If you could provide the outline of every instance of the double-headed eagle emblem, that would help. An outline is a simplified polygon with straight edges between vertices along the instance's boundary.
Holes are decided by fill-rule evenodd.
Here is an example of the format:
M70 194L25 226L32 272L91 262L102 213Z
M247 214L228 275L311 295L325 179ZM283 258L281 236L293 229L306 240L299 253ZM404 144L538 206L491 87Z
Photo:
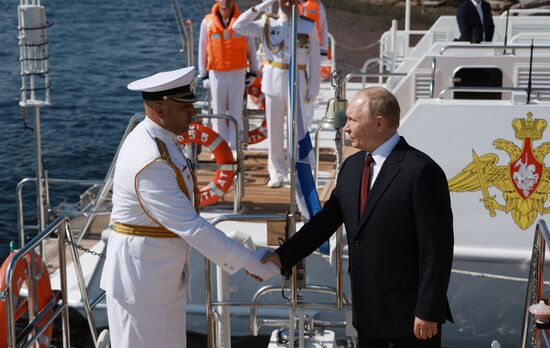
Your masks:
M509 155L510 161L507 166L498 166L499 158L496 154L491 153L479 156L472 150L473 161L457 175L449 180L449 188L450 192L481 191L483 196L481 200L492 218L496 215L496 209L510 214L515 222L523 231L533 224L538 214L550 213L550 206L545 207L550 190L550 168L545 168L544 159L550 151L550 142L545 142L533 149L533 141L542 139L542 135L547 125L547 121L543 119L532 119L532 113L528 112L527 119L513 119L512 124L516 138L524 141L521 149L513 142L503 139L493 141L494 148L505 151ZM492 185L502 192L505 204L500 204L494 195L489 195L489 189Z

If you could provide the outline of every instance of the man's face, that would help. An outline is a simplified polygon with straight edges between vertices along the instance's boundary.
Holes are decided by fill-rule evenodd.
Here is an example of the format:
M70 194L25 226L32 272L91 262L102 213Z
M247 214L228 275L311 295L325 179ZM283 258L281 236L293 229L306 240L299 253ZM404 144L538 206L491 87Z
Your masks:
M292 6L298 3L298 0L278 0L278 3L281 10L288 16L290 16L292 13Z
M380 144L378 142L379 135L381 131L381 120L382 116L371 115L369 116L365 111L365 107L368 97L364 96L358 96L353 99L346 111L347 119L344 129L351 141L353 147L370 152L374 151Z
M168 99L163 102L163 115L162 119L163 123L163 128L176 134L180 134L187 131L192 120L192 117L196 115L196 110L193 103L180 102Z
M233 4L233 0L217 0L218 4L219 4L220 10L229 10L232 8Z

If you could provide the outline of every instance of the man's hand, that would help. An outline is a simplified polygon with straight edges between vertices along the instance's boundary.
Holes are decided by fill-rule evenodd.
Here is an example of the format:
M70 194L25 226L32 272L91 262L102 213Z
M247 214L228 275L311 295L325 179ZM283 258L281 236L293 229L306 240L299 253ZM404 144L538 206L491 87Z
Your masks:
M280 275L280 269L279 265L275 264L269 262L269 260L264 261L264 258L268 255L272 253L269 248L260 248L254 252L253 257L254 261L246 267L246 273L250 275L254 279L261 282L269 279L275 276Z
M273 263L281 269L282 269L282 264L279 257L277 253L272 251L264 255L260 260L261 263L264 264L271 262Z
M415 317L414 326L414 335L419 339L429 339L436 335L438 331L437 323L436 322L426 321L421 319L417 317Z

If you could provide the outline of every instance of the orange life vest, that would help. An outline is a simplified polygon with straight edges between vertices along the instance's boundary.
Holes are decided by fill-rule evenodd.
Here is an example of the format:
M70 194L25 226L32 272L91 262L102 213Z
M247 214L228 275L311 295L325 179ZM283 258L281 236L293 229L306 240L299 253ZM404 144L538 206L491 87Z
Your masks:
M225 71L239 69L247 68L247 38L234 31L233 24L240 14L236 5L233 3L232 16L230 22L227 28L223 26L218 15L219 11L219 4L216 3L213 7L211 13L207 15L205 19L207 24L207 70Z
M322 38L320 24L320 4L319 0L307 0L298 8L301 15L315 22L317 29L318 37L320 46L322 46Z

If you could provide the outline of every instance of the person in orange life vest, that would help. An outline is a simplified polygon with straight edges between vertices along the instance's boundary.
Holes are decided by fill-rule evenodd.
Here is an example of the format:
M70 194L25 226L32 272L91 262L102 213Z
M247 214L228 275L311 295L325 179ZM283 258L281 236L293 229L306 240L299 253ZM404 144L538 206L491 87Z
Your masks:
M328 55L329 46L328 33L328 27L326 13L325 9L320 0L307 0L302 2L299 9L299 13L304 17L314 21L317 29L318 36L321 56L321 60ZM305 123L307 127L310 127L313 122L314 116L314 102L304 105L304 111Z
M246 69L248 60L252 72L256 73L259 69L254 41L234 31L233 24L240 14L236 4L234 0L216 0L210 14L206 15L201 24L199 43L199 75L203 80L205 88L210 88L212 99L213 114L228 114L237 120L242 129L242 119ZM235 155L236 149L236 130L228 120L213 119L213 128L218 133L228 142Z
M276 188L281 186L288 172L288 166L286 158L284 130L285 116L288 112L289 98L288 78L292 44L292 6L298 4L298 0L266 0L259 4L255 5L243 13L234 24L235 30L250 37L256 37L262 39L262 52L265 58L262 74L262 91L265 95L266 105L266 115L268 130L268 170L270 178L267 187ZM298 45L296 55L296 61L298 65L298 76L297 83L302 101L302 106L313 102L319 93L320 75L320 56L319 47L315 25L311 20L299 16L297 32ZM279 9L277 15L265 12L278 1Z

